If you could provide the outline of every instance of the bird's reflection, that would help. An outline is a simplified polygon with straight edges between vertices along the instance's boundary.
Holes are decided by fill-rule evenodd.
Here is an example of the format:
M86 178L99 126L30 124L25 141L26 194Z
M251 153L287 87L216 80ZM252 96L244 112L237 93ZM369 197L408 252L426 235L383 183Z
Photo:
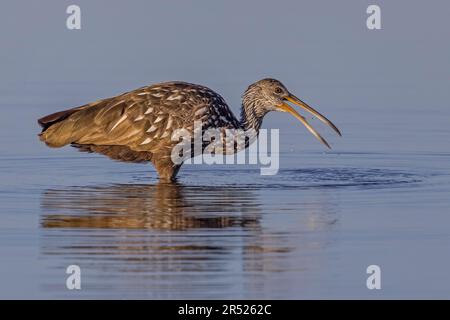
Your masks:
M98 228L183 230L195 228L223 228L237 226L253 228L258 226L258 218L259 206L253 192L246 189L219 187L187 187L177 184L165 184L161 183L156 185L117 185L94 187L77 187L55 190L49 190L44 193L42 200L42 226L46 228Z
M277 279L284 279L282 275L296 272L297 279L296 287L308 279L301 276L302 270L316 270L324 263L315 252L323 249L328 241L326 235L333 226L335 220L334 207L328 198L315 193L315 197L301 198L289 201L282 197L286 190L228 186L185 186L177 184L139 185L122 185L75 187L48 190L43 193L41 201L41 256L56 269L62 270L71 264L79 264L90 278L86 280L93 292L97 288L100 297L110 293L114 297L115 292L127 293L132 297L142 297L143 292L153 298L178 297L212 297L221 298L220 292L254 291L256 296L264 297L271 294L274 286L279 286L285 290L291 290L291 279L279 284ZM52 279L47 286L56 288L59 279ZM322 233L323 237L315 238L314 232ZM274 283L268 283L268 278L273 278Z

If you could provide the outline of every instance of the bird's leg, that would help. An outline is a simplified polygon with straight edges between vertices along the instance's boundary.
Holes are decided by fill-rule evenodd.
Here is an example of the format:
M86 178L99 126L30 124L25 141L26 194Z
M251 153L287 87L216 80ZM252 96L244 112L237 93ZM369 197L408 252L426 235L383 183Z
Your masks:
M154 155L152 158L152 162L154 166L158 173L159 178L161 182L174 182L177 174L182 164L174 164L171 159L170 156L164 156Z

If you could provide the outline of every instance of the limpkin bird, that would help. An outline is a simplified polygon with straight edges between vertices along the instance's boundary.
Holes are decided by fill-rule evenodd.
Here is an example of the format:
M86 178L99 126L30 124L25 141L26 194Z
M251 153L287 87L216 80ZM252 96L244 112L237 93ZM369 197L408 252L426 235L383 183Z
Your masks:
M203 131L212 128L253 130L258 133L264 117L270 111L288 112L298 119L314 136L326 146L330 147L323 137L312 128L305 118L296 111L286 102L290 102L301 107L331 127L337 134L342 135L332 122L288 91L280 81L273 79L263 79L250 85L243 95L240 121L236 118L221 96L205 86L183 82L165 82L144 87L113 97L100 100L81 106L51 114L38 120L43 129L39 136L49 147L61 147L69 144L83 151L103 154L113 159L128 162L152 162L156 169L161 180L166 181L174 180L182 164L172 162L171 155L172 149L179 142L172 139L172 134L178 129L194 130L194 122L201 121Z

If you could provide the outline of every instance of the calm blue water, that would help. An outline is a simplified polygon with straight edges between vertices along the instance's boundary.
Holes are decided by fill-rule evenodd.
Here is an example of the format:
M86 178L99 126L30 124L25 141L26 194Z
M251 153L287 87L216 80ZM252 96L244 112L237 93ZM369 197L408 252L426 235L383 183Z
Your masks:
M267 116L266 127L281 127L280 172L274 176L261 176L257 167L235 166L184 166L175 185L158 184L153 168L149 165L117 163L100 156L79 153L72 148L48 149L37 140L35 118L52 110L48 106L2 105L2 111L9 116L1 119L0 194L0 278L2 298L318 298L448 298L450 258L448 252L450 237L448 230L450 197L449 152L425 142L449 136L450 127L441 125L444 121L440 113L416 110L408 115L408 121L400 121L402 111L391 112L388 118L373 118L367 111L362 124L346 117L344 113L323 110L343 130L343 138L336 138L312 119L335 147L333 152L323 152L322 146L297 123L284 114ZM65 269L73 263L82 268L82 291L68 291L65 286ZM366 267L372 264L380 265L382 272L382 290L366 289ZM413 151L417 143L424 146L422 151ZM390 134L394 127L397 135Z
M450 2L417 0L377 1L381 9L382 30L367 30L367 1L290 0L270 1L160 1L76 0L81 9L82 30L66 29L66 1L16 1L2 2L0 22L0 298L367 298L450 298L450 116L448 16ZM290 91L330 118L343 132L341 139L315 120L310 121L334 148L328 152L294 119L286 114L269 114L262 127L280 129L280 172L274 176L261 176L256 166L184 166L177 185L159 185L151 165L117 163L97 155L79 153L72 148L48 149L38 139L38 117L161 81L180 80L206 85L220 93L238 114L241 94L249 84L266 76L280 79ZM82 268L82 290L66 290L66 267L75 264ZM375 264L381 267L381 290L366 289L366 267Z

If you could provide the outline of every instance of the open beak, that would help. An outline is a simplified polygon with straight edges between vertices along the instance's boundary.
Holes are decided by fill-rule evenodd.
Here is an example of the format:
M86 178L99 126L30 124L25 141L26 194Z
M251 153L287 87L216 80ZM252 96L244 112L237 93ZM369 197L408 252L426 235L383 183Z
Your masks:
M294 104L299 106L310 113L329 126L341 137L341 133L337 127L329 120L324 116L301 100L294 96L295 95L290 94L286 99ZM303 116L302 116L294 109L290 105L283 103L278 106L282 111L287 112L291 114L299 120L316 138L326 146L331 149L330 145L327 142L306 120Z

